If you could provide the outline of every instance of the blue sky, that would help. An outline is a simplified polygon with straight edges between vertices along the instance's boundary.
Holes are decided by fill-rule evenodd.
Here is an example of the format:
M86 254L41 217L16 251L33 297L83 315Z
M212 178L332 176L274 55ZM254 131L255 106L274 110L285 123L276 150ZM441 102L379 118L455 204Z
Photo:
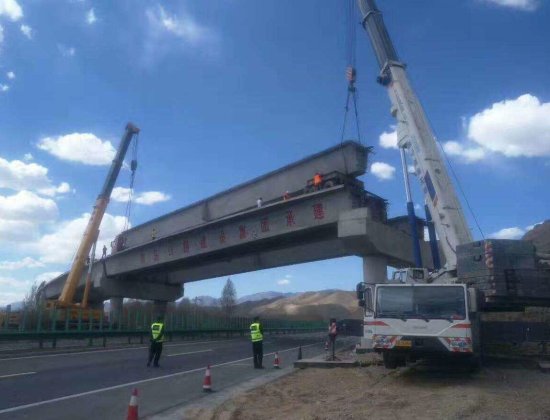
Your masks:
M19 299L33 282L66 270L82 233L86 219L99 190L126 122L131 120L141 128L138 171L131 224L136 225L339 142L346 88L346 1L284 0L165 1L123 0L113 2L86 0L0 0L0 305ZM550 55L548 51L550 4L533 0L416 0L377 0L399 54L408 65L410 77L487 237L519 237L529 226L548 219L550 162ZM360 27L356 28L359 107L363 142L375 147L374 166L364 178L367 189L389 199L391 216L405 213L404 194L386 91L374 82L378 70L368 39ZM239 296L266 290L299 291L332 288L352 289L362 276L359 258L346 258L233 276ZM102 228L101 243L108 243L123 227L129 172L122 171ZM188 284L186 295L219 295L226 278ZM415 187L415 202L422 204L421 192Z

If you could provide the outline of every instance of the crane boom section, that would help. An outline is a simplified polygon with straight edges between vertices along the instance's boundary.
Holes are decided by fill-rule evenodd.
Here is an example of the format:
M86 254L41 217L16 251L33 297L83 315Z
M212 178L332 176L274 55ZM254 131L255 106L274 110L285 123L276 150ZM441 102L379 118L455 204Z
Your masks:
M392 104L392 113L397 120L398 146L409 150L413 157L415 172L420 180L424 195L434 223L446 261L446 269L456 268L456 246L473 241L461 206L439 150L430 125L420 102L413 90L406 75L405 65L400 61L384 24L381 12L377 9L374 0L357 0L363 16L363 26L368 33L381 70L378 81L387 88Z
M76 289L84 271L86 259L98 235L100 225L108 204L115 183L121 168L125 156L133 136L139 132L138 128L132 124L128 123L115 157L112 164L104 185L96 201L91 215L78 249L73 261L70 271L60 296L57 303L62 306L69 306L72 304Z

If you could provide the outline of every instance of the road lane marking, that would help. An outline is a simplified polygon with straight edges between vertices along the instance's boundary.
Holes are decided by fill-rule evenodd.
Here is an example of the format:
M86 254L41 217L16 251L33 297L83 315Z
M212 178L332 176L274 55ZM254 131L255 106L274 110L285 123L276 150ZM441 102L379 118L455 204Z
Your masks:
M205 371L204 367L198 368L152 378L145 379L98 389L70 395L33 403L23 405L0 410L0 415L48 404L59 402L90 395L136 385L174 377L176 377L198 372ZM212 368L229 365L253 359L253 357L249 357L240 359L209 366ZM286 352L299 349L298 347L305 348L317 345L321 347L321 343L312 343L312 344L300 346L278 351L278 353ZM274 355L276 353L274 352L264 354L264 356Z
M6 378L19 376L28 375L36 374L36 372L27 372L23 373L20 373L4 375L0 376L0 379Z
M177 356L184 355L195 354L199 353L210 352L214 350L212 349L209 349L205 350L189 352L179 353L172 354L168 354L167 357Z
M136 347L121 348L102 350L78 351L65 353L61 353L41 355L23 356L19 357L7 358L0 358L0 362L6 361L19 360L39 358L43 358L65 356L78 355L94 353L102 353L122 351L148 349L150 346L142 346ZM163 347L187 346L192 345L205 344L223 342L228 342L239 341L237 340L217 340L213 341L205 341L189 343L172 344L168 344Z

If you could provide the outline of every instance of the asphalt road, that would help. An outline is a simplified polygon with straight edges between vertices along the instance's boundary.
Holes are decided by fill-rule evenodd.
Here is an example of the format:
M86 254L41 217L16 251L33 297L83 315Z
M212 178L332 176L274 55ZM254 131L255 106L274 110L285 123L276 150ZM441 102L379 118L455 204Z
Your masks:
M212 379L214 391L220 391L261 375L273 368L273 352L278 351L284 365L289 365L297 358L298 346L302 346L305 358L322 352L324 341L321 335L267 336L264 343L264 370L253 369L250 340L244 339L212 340L165 343L164 349L159 368L146 368L148 350L146 346L72 353L41 354L0 359L0 419L120 419L125 418L132 388L138 388L140 417L161 412L181 404L193 402L204 396L202 385L205 368L208 364L212 365Z

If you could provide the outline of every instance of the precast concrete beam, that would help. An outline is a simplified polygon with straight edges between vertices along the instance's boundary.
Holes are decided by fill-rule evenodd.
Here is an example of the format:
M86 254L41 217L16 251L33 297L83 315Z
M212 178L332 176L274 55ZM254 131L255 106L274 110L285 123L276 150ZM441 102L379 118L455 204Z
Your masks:
M362 257L369 256L382 256L386 258L389 266L400 268L415 266L411 236L400 230L392 227L386 224L374 221L366 208L360 208L341 213L338 223L338 236L344 243L350 254ZM428 268L434 268L430 266L432 260L429 243L423 241L420 245L423 260Z
M123 278L102 278L100 286L100 290L104 296L115 296L135 299L146 300L175 301L183 295L183 290L180 284L155 283L143 281L130 277Z
M217 254L240 254L239 248L253 246L261 250L264 242L269 244L274 240L279 241L287 235L307 234L309 230L318 230L329 225L337 225L340 213L351 209L359 205L360 199L356 192L340 184L334 187L298 197L294 199L257 208L206 224L200 227L173 233L166 237L114 254L104 261L107 276L117 276L134 272L150 271L155 272L171 272L187 266L190 260L201 258L211 258Z
M240 255L227 256L200 264L182 268L169 274L171 282L188 282L272 268L296 264L340 257L348 255L343 243L335 238L336 234L335 229L332 239L328 239L291 244L287 244L279 249L261 249Z
M288 165L178 210L130 229L122 235L125 246L130 248L150 242L153 238L161 238L172 235L175 231L181 231L231 215L246 209L255 207L257 198L262 197L264 203L268 204L273 201L280 201L285 191L296 192L303 190L308 180L312 179L317 171L324 174L338 172L353 178L357 177L365 173L369 148L355 142L348 141Z

